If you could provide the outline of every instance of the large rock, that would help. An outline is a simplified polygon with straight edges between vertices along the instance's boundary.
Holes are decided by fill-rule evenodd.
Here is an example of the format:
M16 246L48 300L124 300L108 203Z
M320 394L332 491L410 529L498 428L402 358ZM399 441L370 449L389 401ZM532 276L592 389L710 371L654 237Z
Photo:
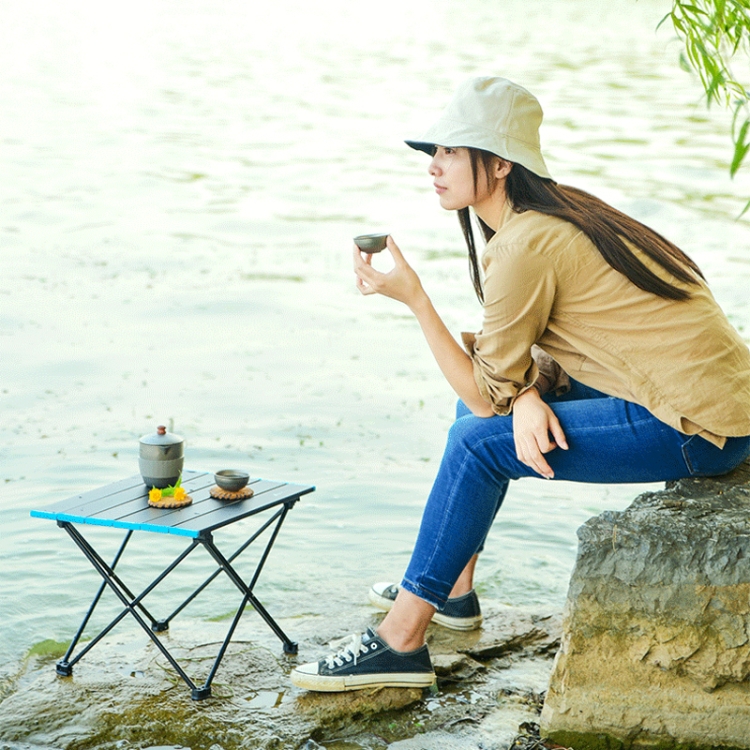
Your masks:
M577 750L644 748L750 748L750 474L748 463L722 478L681 480L663 491L642 494L624 512L606 512L584 524L579 531L579 551L568 594L562 640L542 715L542 735Z

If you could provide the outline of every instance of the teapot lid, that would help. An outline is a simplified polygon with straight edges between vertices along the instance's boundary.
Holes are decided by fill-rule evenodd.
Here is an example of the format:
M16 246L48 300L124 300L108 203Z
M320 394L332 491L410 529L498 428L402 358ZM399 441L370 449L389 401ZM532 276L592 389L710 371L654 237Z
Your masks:
M166 427L162 425L158 425L156 433L145 435L140 438L140 443L147 445L171 445L184 442L184 440L181 436L167 432Z

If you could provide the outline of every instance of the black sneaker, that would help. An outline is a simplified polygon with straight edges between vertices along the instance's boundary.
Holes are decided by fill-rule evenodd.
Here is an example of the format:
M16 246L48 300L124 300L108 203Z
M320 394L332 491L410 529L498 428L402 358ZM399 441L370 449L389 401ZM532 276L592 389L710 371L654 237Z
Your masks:
M426 644L415 651L399 652L391 648L369 627L365 633L352 635L340 650L319 661L302 665L294 669L290 675L293 685L310 690L328 692L348 691L374 687L430 687L436 680Z
M466 594L459 597L449 598L444 609L434 613L432 621L449 629L465 631L478 629L483 621L478 597L473 589ZM373 585L369 592L369 600L374 606L387 611L391 609L398 593L400 587L396 584L385 582L381 582Z

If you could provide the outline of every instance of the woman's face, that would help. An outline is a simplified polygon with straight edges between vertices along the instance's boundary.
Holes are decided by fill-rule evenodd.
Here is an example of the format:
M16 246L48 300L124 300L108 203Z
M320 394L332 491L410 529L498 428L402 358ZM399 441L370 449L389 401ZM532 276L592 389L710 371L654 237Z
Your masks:
M458 210L472 206L480 216L486 205L496 203L495 199L499 187L504 199L503 184L496 179L501 175L492 174L488 183L488 175L484 174L482 164L478 165L479 173L475 184L469 149L462 147L455 148L436 146L428 171L433 178L433 183L442 207L447 210ZM498 157L496 167L500 166L501 161Z

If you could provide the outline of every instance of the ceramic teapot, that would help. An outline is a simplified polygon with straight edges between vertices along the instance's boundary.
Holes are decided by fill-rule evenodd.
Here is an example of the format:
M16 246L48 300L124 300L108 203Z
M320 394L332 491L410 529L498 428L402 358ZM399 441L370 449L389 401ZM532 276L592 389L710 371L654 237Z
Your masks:
M140 473L144 482L148 486L162 489L176 483L180 476L184 465L184 439L180 436L167 432L166 427L159 425L155 433L148 434L140 438L139 455L139 463Z

